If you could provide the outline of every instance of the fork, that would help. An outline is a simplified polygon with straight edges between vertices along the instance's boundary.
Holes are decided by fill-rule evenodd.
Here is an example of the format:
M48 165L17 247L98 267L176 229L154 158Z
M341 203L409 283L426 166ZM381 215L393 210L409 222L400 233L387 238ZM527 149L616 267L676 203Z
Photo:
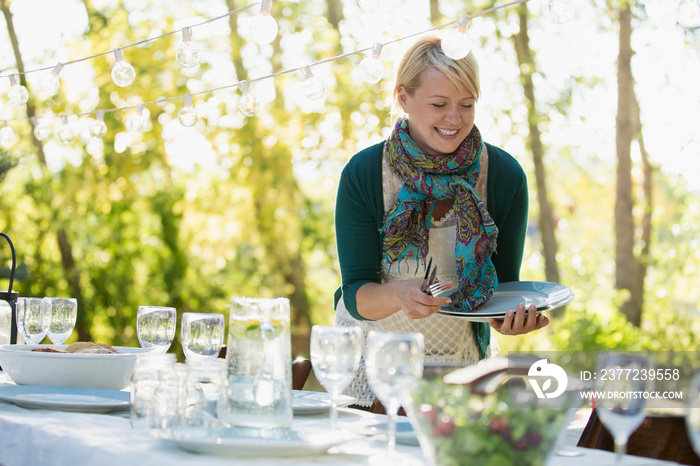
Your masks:
M449 290L453 288L452 284L449 282L436 282L429 286L427 290L427 294L434 296L438 295L443 292Z
M426 268L424 279L420 288L421 292L427 292L427 287L431 284L430 277L431 275L432 257L431 257Z

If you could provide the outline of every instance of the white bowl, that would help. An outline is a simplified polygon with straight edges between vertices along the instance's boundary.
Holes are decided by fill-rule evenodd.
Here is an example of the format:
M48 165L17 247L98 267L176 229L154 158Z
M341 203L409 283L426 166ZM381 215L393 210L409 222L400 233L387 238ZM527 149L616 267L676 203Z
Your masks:
M146 352L143 348L129 347L115 347L121 354L54 353L42 352L33 352L32 349L49 347L65 348L67 345L0 345L0 365L5 373L17 384L24 385L71 386L78 387L112 389L119 390L128 386L133 372L137 354Z

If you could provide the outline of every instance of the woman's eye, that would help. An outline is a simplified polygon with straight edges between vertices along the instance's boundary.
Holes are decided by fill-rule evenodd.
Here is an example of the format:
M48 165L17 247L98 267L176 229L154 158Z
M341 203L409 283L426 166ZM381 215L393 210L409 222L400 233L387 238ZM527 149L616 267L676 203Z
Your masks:
M463 108L467 108L468 109L473 107L473 104L466 104L462 105Z
M446 105L444 104L439 104L436 103L432 104L434 107L438 108L442 108Z

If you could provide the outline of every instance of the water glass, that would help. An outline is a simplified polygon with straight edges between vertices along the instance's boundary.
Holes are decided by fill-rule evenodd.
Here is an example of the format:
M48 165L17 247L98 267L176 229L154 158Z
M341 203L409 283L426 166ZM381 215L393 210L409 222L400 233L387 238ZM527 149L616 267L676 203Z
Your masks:
M410 402L410 392L416 387L422 376L424 357L424 336L420 333L401 333L372 331L368 334L365 354L366 372L369 383L374 392L385 407L388 417L388 430L389 442L385 460L391 460L396 454L395 448L396 436L396 420L398 411L401 405Z
M311 332L310 345L310 357L316 378L331 396L331 427L332 431L337 431L337 412L338 400L342 391L351 383L359 366L361 355L361 345L362 333L360 327L342 327L314 325Z
M176 325L176 309L171 307L147 306L139 306L137 313L137 336L141 347L152 353L156 353L161 354L166 353L171 345L175 335Z
M48 308L42 306L42 298L18 298L16 305L18 334L24 339L27 344L36 345L41 343L49 330L51 316Z
M196 313L187 312L182 314L181 325L181 342L184 354L187 360L193 359L200 360L204 360L218 357L223 343L224 335L224 316L220 314Z
M629 437L641 424L645 418L645 399L641 393L652 389L652 381L646 377L640 376L650 372L653 368L652 360L643 355L615 353L605 353L598 358L596 369L595 390L600 396L594 400L596 404L595 409L602 423L608 430L612 436L615 444L617 466L622 463L626 450ZM641 396L629 396L635 393Z
M77 300L72 298L44 297L41 305L46 307L50 316L50 324L48 330L48 338L56 345L62 345L70 336L74 328L77 317Z
M692 378L688 392L688 401L686 417L686 429L688 433L688 436L697 455L700 456L700 370Z
M178 418L179 382L175 367L175 354L142 353L138 354L132 378L130 401L130 419L132 428L140 430L148 430L154 432L169 429L177 425Z
M225 391L226 369L225 360L221 359L186 359L184 378L181 382L180 392L182 399L180 405L180 417L177 434L188 438L201 437L206 437L215 432L220 426L221 417L219 409L223 409Z

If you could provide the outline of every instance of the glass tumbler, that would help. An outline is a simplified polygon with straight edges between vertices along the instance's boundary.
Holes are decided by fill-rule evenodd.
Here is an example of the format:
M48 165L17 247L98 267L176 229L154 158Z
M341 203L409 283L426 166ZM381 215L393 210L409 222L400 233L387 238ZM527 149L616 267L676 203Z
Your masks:
M132 428L154 432L168 430L175 426L178 419L178 403L179 387L178 378L175 368L176 359L174 354L143 353L138 355L132 377L130 418Z

